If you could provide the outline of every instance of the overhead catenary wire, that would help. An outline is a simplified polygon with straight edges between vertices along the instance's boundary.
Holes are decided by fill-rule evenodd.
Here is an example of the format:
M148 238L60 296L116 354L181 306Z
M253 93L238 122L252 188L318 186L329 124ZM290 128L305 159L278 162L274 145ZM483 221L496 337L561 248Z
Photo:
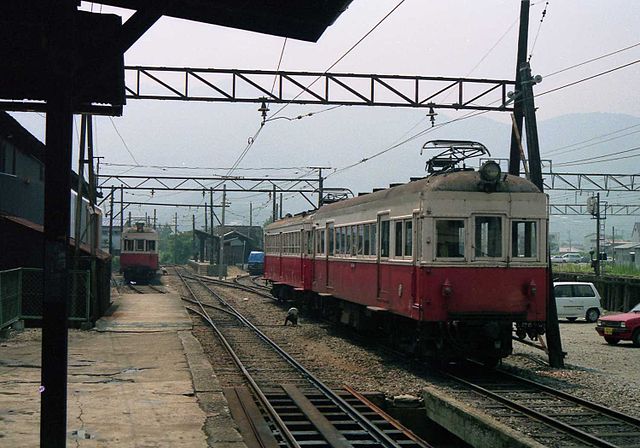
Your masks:
M294 97L292 100L286 103L268 118L272 118L275 117L291 104L291 101L293 101L300 97L303 93L315 84L325 74L340 62L359 45L398 9L406 0L401 0L368 31L345 52L330 65L321 75L317 77Z
M544 75L544 78L548 78L553 76L585 65L605 58L609 57L634 48L640 46L640 42L628 46L614 51L613 51L597 57L593 58L587 60L556 71L548 74Z

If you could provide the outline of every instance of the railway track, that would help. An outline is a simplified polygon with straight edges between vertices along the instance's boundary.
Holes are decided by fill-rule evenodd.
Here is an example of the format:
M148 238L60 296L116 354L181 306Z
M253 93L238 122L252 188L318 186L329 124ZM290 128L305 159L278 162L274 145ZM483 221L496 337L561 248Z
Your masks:
M210 324L236 366L233 372L224 373L225 392L235 419L241 428L246 439L262 447L296 447L311 445L322 447L425 447L429 446L354 391L349 389L338 393L322 382L306 369L290 354L270 339L200 279L178 273L196 306L189 308Z
M233 281L215 279L207 276L193 274L185 275L186 278L198 279L206 283L238 289L256 294L262 297L276 300L270 292L270 289L265 286L256 285L252 286L241 283L237 276ZM243 276L239 279L244 279L250 276Z
M529 380L501 371L495 371L466 367L455 370L443 370L441 373L455 382L458 386L455 391L456 398L469 404L498 420L525 433L530 437L547 446L636 447L640 446L640 420L630 416Z

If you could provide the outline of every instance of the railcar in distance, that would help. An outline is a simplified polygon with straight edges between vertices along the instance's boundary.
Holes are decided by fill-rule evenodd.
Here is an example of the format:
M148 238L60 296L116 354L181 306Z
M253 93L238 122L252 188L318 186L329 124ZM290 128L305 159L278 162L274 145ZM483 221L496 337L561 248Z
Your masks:
M382 329L401 345L426 356L443 360L470 357L492 364L511 353L514 326L519 334L535 338L544 333L548 290L547 232L548 227L547 196L526 179L501 173L497 162L486 162L480 170L451 168L409 183L323 206L314 212L285 218L265 228L265 279L271 282L274 296L302 301L343 323L357 328Z
M144 283L148 282L157 276L159 267L158 246L158 234L155 229L142 222L137 222L134 226L126 228L122 234L121 242L120 271L124 275L124 280L128 282L132 281Z

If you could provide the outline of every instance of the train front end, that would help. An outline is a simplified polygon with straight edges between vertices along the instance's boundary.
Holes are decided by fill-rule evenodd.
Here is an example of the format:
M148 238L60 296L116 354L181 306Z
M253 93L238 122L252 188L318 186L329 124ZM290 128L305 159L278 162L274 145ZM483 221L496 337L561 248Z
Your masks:
M465 171L435 176L425 192L422 255L418 270L417 299L420 318L442 352L467 354L485 360L496 360L508 356L512 350L512 336L514 327L522 334L535 338L544 333L548 290L548 261L546 244L548 229L548 198L526 179L503 174L490 165L494 178L482 171Z
M142 222L138 222L132 227L126 228L122 235L120 262L120 271L123 275L126 282L140 282L145 283L150 281L158 275L159 264L158 249L158 233L151 227Z

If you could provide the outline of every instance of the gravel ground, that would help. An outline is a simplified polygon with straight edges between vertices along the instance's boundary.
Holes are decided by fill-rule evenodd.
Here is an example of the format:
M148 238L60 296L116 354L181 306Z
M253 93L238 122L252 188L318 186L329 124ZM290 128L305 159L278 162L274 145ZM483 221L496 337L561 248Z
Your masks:
M439 386L440 378L425 365L397 355L373 344L361 340L345 330L340 330L302 314L299 327L283 326L286 310L290 305L284 305L240 291L228 288L222 288L233 306L253 320L264 331L277 342L284 341L295 345L296 351L304 353L304 364L333 388L346 383L360 391L371 392L382 392L388 397L406 394L420 396L424 384ZM551 369L546 363L547 355L539 350L514 341L514 354L503 361L502 367L571 394L599 403L640 418L640 349L624 342L616 346L609 346L595 331L595 325L579 321L573 323L561 321L560 326L563 348L567 352L565 369Z

